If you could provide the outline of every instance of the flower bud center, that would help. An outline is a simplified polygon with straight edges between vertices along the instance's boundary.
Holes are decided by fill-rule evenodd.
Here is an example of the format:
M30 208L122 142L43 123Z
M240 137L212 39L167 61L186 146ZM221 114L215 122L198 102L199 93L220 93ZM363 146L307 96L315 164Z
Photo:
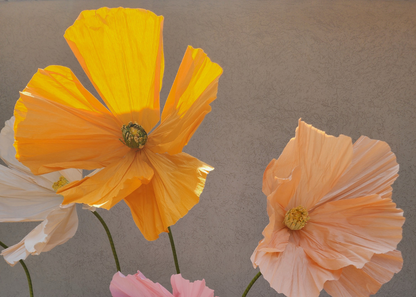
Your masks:
M144 128L136 123L131 122L127 125L123 125L121 131L122 129L122 133L124 140L124 141L120 139L125 145L131 148L140 149L142 149L147 141L148 137L146 131L143 129Z
M302 229L310 218L308 215L308 211L302 206L298 206L298 207L292 209L288 211L287 212L284 219L284 223L289 229L294 230L298 230Z
M52 187L55 192L60 188L68 184L70 182L63 176L61 176L58 181L55 182L52 186Z

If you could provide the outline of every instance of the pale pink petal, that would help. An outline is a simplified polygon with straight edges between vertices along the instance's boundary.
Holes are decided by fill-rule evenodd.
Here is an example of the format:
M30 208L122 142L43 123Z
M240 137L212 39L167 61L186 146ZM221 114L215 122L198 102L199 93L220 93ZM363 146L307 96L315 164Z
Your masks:
M3 250L1 254L8 263L13 266L20 260L24 260L29 254L38 255L42 252L46 252L58 245L61 245L74 236L78 226L78 217L77 217L75 205L69 205L51 211L45 220L34 229L21 241L17 244Z
M403 211L397 207L390 199L382 199L377 194L365 197L328 202L309 213L310 219L304 228L294 233L307 255L321 266L330 269L339 269L351 265L361 269L372 258L373 254L383 254L395 249L402 237L402 226L404 222Z
M113 297L173 297L173 295L161 285L158 283L154 283L150 280L145 277L139 270L137 274L124 276L122 273L118 272L114 275L110 285L110 290Z
M391 150L388 144L382 141L371 139L362 135L353 145L353 155L351 164L345 171L334 187L325 196L316 206L317 206L329 201L361 197L373 194L378 194L383 198L390 198L392 191L391 186L398 176L399 165L397 164L395 155Z
M395 250L384 254L375 254L371 259L362 269L358 269L353 266L349 266L343 269L339 280L325 282L324 289L333 297L366 297L377 292L383 284L391 280L392 277L402 269L403 261L400 251Z
M191 282L183 278L181 274L171 275L171 282L173 290L173 296L176 297L214 297L214 290L207 287L204 278L202 281L198 280L199 281Z
M342 135L338 137L327 135L322 131L315 128L299 120L299 125L296 131L295 144L299 153L298 165L301 170L301 179L295 194L289 203L286 209L302 206L309 210L311 208L331 190L351 162L352 156L352 143L349 137Z
M336 271L324 269L314 262L305 253L302 248L290 241L286 247L285 251L281 253L276 253L260 252L255 263L258 265L263 276L278 293L282 293L289 297L318 297L326 281L338 279L341 273L341 269Z

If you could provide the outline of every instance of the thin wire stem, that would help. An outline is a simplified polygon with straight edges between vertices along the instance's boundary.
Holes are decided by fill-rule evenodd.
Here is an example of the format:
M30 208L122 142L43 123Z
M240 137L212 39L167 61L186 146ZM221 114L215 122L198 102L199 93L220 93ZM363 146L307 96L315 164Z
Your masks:
M177 257L176 250L172 234L170 227L168 227L169 235L170 242L174 259L176 270L177 274L181 274L180 273L179 265Z
M34 295L33 292L33 288L30 274L26 265L23 260L19 260L20 263L25 271L27 278L29 288L30 296L31 297L35 296ZM4 244L4 243L0 241L0 245L7 250L8 246Z
M256 275L249 284L243 294L242 297L245 297L251 288L258 278L262 275L261 272L258 272Z
M111 247L115 261L117 269L117 271L121 271L119 262L115 247L111 234L108 227L101 216L96 211L92 211L92 212L102 224L107 234Z

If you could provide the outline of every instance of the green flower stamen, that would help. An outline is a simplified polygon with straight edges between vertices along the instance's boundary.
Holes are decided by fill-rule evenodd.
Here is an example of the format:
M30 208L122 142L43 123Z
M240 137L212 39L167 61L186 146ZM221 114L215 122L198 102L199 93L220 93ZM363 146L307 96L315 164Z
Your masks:
M138 149L142 149L146 143L148 138L146 131L144 130L142 126L141 126L136 123L131 122L127 125L123 125L121 131L122 129L122 133L124 140L124 141L120 139L121 142L127 146L131 148Z

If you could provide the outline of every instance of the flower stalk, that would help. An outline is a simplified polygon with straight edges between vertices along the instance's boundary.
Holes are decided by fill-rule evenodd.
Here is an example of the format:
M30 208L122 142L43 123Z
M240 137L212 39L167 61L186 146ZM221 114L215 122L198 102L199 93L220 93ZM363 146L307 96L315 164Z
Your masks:
M177 274L180 274L180 270L177 256L176 251L176 250L173 238L171 229L168 226L169 236L170 242L174 259L176 270Z
M111 247L115 261L116 265L117 271L121 271L119 262L115 247L111 234L108 227L103 219L96 211L92 211L92 212L97 218L103 226L107 234Z
M34 296L33 292L33 288L31 279L30 274L26 265L23 260L19 260L20 263L25 271L28 283L30 295L30 297L32 297ZM4 243L0 241L0 246L1 246L6 249L8 246L4 244Z
M258 272L256 275L249 284L243 294L242 297L245 297L248 293L251 288L258 278L262 275L261 272Z

